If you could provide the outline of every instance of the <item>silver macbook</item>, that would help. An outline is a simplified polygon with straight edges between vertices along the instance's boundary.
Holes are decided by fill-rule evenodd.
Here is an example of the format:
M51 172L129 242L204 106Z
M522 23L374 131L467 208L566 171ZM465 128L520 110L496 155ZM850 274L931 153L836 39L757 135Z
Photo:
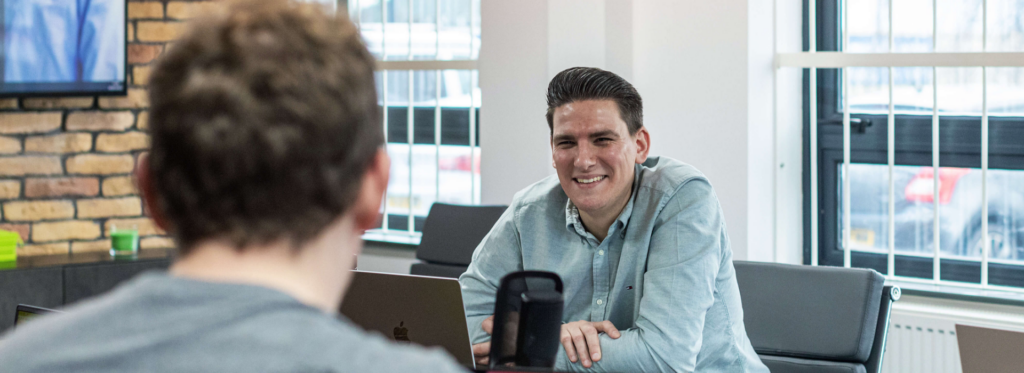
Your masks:
M1012 331L993 329L957 324L956 330L962 370L965 373L993 373L1012 372L1016 373L1024 371L1024 333Z
M356 324L369 331L376 331L393 340L400 342L410 342L426 346L438 346L443 348L461 364L474 369L474 361L467 326L460 285L456 279L358 271L354 271L353 280L342 302L339 312Z

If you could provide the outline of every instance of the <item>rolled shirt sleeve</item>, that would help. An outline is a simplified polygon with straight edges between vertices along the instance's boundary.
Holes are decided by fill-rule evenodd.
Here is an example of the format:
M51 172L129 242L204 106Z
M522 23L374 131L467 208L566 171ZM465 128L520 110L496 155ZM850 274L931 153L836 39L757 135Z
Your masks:
M463 295L469 333L473 344L481 343L490 340L490 336L480 328L482 321L493 314L495 297L501 279L505 274L523 269L520 240L514 217L516 209L514 205L505 211L475 250L470 264L466 272L459 279Z

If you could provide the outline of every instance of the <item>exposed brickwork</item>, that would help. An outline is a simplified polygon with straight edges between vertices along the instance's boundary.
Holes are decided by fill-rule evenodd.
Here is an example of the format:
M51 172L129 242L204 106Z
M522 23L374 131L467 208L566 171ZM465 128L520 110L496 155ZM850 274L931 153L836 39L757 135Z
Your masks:
M36 223L32 225L31 239L36 242L43 242L74 239L83 240L95 239L100 237L100 226L96 222L89 220L71 220L69 221Z
M143 112L139 112L137 118L136 128L140 130L148 130L149 114L148 110Z
M126 176L116 176L114 177L108 177L103 180L102 185L102 194L105 196L115 196L132 195L137 193L132 177Z
M43 136L33 136L26 138L24 152L50 153L76 153L89 151L92 147L92 134L86 133L62 133L62 134Z
M18 153L22 151L22 145L20 140L12 137L0 136L0 154L13 154Z
M143 132L125 132L127 133L109 134L105 133L98 135L96 142L96 150L100 152L108 152L115 153L147 149L149 146L149 138L147 134Z
M34 221L64 219L73 218L75 212L73 204L69 201L19 201L7 202L3 204L4 215L6 220L11 221Z
M178 22L152 21L138 21L136 25L136 38L142 42L167 42L176 39L184 29L185 23Z
M0 114L0 134L13 134L42 133L49 132L60 128L62 117L61 113L57 112L13 112Z
M14 199L20 197L21 183L19 180L0 180L0 199Z
M135 66L132 71L132 83L136 85L144 85L148 84L149 78L151 71L151 66Z
M103 97L99 98L99 107L105 109L126 108L135 109L148 107L148 97L146 91L140 88L133 88L128 90L127 96L121 97L117 96L111 97Z
M129 88L127 96L34 98L0 99L0 228L18 232L27 243L19 250L20 256L109 250L109 241L104 234L112 225L136 225L140 232L142 249L174 247L174 242L148 218L132 179L137 156L148 148L149 104L146 89L154 63L186 26L184 20L212 11L216 4L205 1L175 0L128 0L127 52Z
M62 177L60 178L30 178L25 180L25 196L28 198L53 197L74 196L94 196L98 195L99 189L99 182L97 178L93 177Z
M30 241L30 224L17 224L5 223L0 225L0 230L3 230L15 232L19 234L23 241Z
M217 4L212 2L190 2L172 1L167 4L167 17L174 19L186 19L191 18L214 11Z
M137 216L142 215L142 205L139 197L122 197L124 198L108 199L103 198L93 199L85 199L77 201L77 213L79 219L90 218Z
M176 245L173 240L173 239L165 237L148 237L140 239L140 249L149 249L168 248L172 248L176 247Z
M68 174L96 174L103 175L129 173L133 171L134 167L134 158L130 155L109 155L85 154L71 157L66 160L67 170Z
M4 157L0 158L0 176L48 175L59 174L63 172L59 157L37 156L20 156L18 157Z
M158 227L150 218L134 218L132 219L108 219L104 228L104 236L109 236L111 231L115 226L120 229L136 227L140 236L164 235L166 233Z
M127 56L129 64L146 64L152 62L163 50L163 46L159 45L141 44L130 44L127 48Z
M159 2L130 2L127 10L129 19L161 19L164 15L164 11L163 4Z
M71 253L94 252L103 252L111 250L111 243L109 239L101 239L103 240L85 241L73 241L71 244Z
M43 109L66 108L88 108L92 107L95 101L95 97L71 97L69 98L30 98L23 100L22 105L24 109Z
M134 119L132 113L128 111L102 112L104 111L80 111L70 113L67 118L66 129L69 131L123 131L131 127Z
M69 242L54 242L56 243L32 244L22 246L17 249L17 254L20 256L45 255L64 254L68 253L69 247Z

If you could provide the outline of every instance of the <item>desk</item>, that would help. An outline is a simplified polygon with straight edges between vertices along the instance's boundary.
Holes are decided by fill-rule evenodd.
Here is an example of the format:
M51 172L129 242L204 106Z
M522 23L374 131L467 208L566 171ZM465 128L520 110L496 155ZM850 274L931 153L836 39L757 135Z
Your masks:
M16 307L18 303L48 308L57 308L108 291L121 282L128 279L141 272L153 269L166 269L170 264L175 252L174 250L155 249L140 251L137 256L129 258L113 258L106 252L95 252L21 257L9 268L0 268L0 333L13 326Z

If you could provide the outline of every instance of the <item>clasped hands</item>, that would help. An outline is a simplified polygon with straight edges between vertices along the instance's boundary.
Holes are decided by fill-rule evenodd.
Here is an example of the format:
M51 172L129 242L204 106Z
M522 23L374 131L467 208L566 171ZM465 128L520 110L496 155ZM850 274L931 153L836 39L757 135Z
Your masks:
M572 363L582 362L583 367L590 368L594 362L600 361L602 357L599 339L599 334L604 333L614 340L621 336L619 331L610 321L592 322L582 320L561 325L560 340L567 356ZM472 349L477 364L481 366L489 365L490 341L473 345ZM484 320L481 325L482 329L488 334L492 334L494 319L493 315Z

